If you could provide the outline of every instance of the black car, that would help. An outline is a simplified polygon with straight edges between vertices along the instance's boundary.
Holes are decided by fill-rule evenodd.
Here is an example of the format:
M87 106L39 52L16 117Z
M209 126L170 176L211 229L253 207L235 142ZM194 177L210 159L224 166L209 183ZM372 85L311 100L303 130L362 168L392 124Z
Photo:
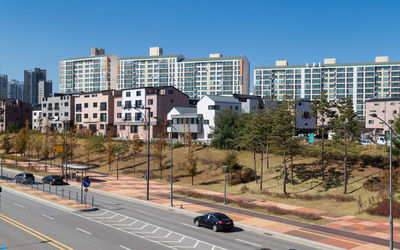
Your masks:
M63 184L63 180L60 176L54 175L49 175L43 178L42 179L42 183L46 183L51 185L55 185L57 184L61 185Z
M34 174L28 173L21 173L17 175L16 174L15 179L16 183L29 184L34 184L35 180L34 176L32 175Z
M214 232L228 230L233 229L234 225L233 221L227 215L220 213L210 213L194 218L194 223L197 227L202 226L210 228L212 228Z

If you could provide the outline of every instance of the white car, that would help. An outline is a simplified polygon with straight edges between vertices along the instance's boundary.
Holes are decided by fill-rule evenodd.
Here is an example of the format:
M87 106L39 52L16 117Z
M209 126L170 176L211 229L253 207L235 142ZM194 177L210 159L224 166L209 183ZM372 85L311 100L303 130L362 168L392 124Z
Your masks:
M372 140L370 139L360 139L360 142L362 146L373 145L376 143Z
M385 137L381 136L382 137L378 137L377 140L377 144L380 146L387 145L387 141L386 141Z

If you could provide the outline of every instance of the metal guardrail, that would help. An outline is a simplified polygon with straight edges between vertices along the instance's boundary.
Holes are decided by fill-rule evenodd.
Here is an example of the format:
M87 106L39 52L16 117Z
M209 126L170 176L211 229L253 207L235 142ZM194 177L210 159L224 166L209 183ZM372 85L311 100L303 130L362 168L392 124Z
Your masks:
M31 184L25 183L17 183L16 180L15 176L6 174L3 174L3 176L0 176L0 179L7 181L7 182L19 184L22 186L24 186L54 195L71 200L73 200L82 204L91 205L93 208L94 206L94 196L92 195L87 195L86 193L82 196L79 191L74 191L60 187L56 186L52 186L51 184L48 184L48 187L44 187L46 186L44 183L40 182L35 182ZM90 203L88 204L88 199Z

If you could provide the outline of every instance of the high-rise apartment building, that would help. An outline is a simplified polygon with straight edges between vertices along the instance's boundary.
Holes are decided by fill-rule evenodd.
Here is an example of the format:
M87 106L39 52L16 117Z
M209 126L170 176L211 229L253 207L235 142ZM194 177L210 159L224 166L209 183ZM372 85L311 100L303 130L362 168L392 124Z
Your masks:
M117 55L105 55L105 50L100 48L92 48L90 57L72 58L60 61L60 82L59 89L60 93L80 92L84 92L108 90L117 88L116 83L116 63L119 56Z
M39 103L38 91L39 81L44 80L45 82L46 78L46 70L41 69L39 68L35 68L34 71L26 70L24 72L24 76L23 101L26 103L30 103L34 105Z
M365 118L366 114L365 109L365 101L374 98L379 98L400 97L400 62L389 62L388 56L376 57L375 62L365 63L351 63L337 64L335 58L325 59L323 64L317 63L302 65L295 65L291 66L284 60L276 61L276 66L268 66L256 67L254 71L254 94L261 95L264 99L279 100L283 100L285 96L294 99L306 98L312 100L320 96L321 91L326 91L329 102L344 97L352 98L353 102L354 108L359 118Z
M6 75L0 75L0 99L5 99L9 96L7 94L8 92L8 76Z
M230 57L224 57L220 54L212 54L207 58L200 58L186 59L181 55L163 55L163 48L155 47L151 47L149 56L135 57L125 57L118 60L117 85L118 89L137 87L173 86L188 95L190 98L199 99L207 95L232 94L249 94L249 76L250 68L248 59L244 56Z
M8 87L8 98L21 100L22 102L23 98L23 89L24 85L23 82L18 81L14 79L10 81L9 80Z
M52 81L50 80L40 80L38 84L38 100L39 104L42 103L43 98L51 96L52 92Z

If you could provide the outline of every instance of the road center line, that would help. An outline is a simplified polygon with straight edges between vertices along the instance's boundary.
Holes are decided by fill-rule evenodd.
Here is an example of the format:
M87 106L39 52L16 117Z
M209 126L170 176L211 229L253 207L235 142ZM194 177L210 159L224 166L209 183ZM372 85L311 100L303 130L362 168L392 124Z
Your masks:
M76 229L87 234L92 235L92 233L84 230L77 227L76 228Z
M17 206L19 206L17 207L26 208L24 206L16 203L13 204Z
M120 245L120 247L127 250L131 250L131 249L122 245Z
M194 228L198 229L198 227L184 223L180 223L183 225Z
M238 239L235 240L248 244L259 247L261 247L261 245L250 242L244 240Z
M46 215L44 214L41 215L49 219L54 220L54 218Z

